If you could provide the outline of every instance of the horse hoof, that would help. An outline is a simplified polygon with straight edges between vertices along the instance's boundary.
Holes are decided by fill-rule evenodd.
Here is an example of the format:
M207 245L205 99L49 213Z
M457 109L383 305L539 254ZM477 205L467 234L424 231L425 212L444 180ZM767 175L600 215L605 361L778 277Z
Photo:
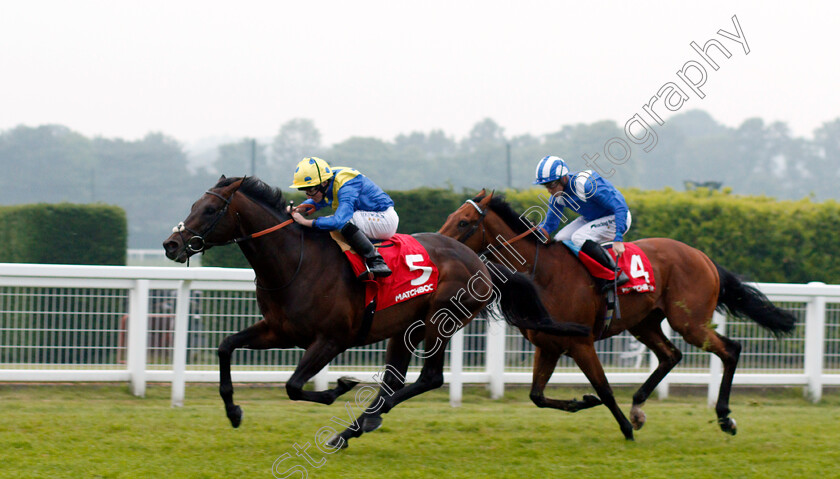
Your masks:
M348 447L347 440L343 438L339 435L334 435L326 442L326 446L335 449L345 449Z
M718 422L722 431L733 436L737 434L737 425L735 420L731 418L727 417L725 418L720 418Z
M641 409L637 407L632 407L630 413L630 420L634 430L640 430L644 425L646 421L646 415Z
M368 417L363 420L363 432L368 433L374 431L379 428L382 424L383 420L381 416L371 416L373 417Z
M241 409L238 405L236 405L228 411L227 414L233 428L238 428L242 422L243 413Z
M337 380L338 388L339 389L346 392L350 390L358 384L360 380L350 377L342 377Z
M599 397L596 396L591 394L586 394L582 397L583 401L587 406L587 407L591 407L603 404Z

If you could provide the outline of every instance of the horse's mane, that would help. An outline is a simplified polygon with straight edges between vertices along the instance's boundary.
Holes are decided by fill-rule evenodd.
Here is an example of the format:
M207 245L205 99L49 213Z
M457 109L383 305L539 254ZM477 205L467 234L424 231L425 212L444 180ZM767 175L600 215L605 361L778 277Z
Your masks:
M214 187L226 187L242 179L242 183L238 190L254 200L278 212L285 212L286 202L281 189L270 186L255 176L240 178L222 178Z
M492 197L489 203L488 208L498 215L502 220L506 224L518 235L526 232L535 225L528 219L523 217L520 213L516 212L506 200L503 194L499 194ZM537 240L541 239L533 230L528 237ZM477 203L485 198L483 194L472 199Z

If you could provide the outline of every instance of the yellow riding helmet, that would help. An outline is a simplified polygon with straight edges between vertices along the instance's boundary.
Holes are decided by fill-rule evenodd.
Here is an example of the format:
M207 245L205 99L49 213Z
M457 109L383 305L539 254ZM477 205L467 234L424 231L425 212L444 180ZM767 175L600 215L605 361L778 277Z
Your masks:
M293 184L289 187L298 189L303 188L307 188L319 185L334 176L332 168L322 159L315 157L307 157L299 162L295 170L293 178Z

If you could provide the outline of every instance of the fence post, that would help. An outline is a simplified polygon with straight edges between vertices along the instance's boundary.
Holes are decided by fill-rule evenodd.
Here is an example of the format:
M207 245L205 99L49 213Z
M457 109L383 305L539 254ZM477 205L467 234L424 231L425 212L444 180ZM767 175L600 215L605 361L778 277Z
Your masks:
M460 407L462 402L463 390L463 380L462 376L464 347L464 329L460 328L453 336L450 343L450 380L449 384L450 392L450 407Z
M313 386L316 391L322 391L328 389L329 383L328 378L329 364L327 364L312 378Z
M658 385L656 389L657 397L660 399L668 399L670 388L670 381L667 374ZM672 336L672 330L669 323L668 323L667 319L662 322L661 327L663 334L670 340ZM651 367L653 371L658 365L658 359L651 351Z
M145 384L147 349L148 319L149 291L149 280L141 279L136 281L135 287L130 290L129 297L128 340L126 344L127 352L127 366L130 377L130 387L133 395L140 397L145 397Z
M506 331L506 322L488 318L486 322L487 326L486 337L486 370L489 376L489 386L491 398L496 399L502 398L504 394L504 375L505 353Z
M172 407L182 407L184 402L185 392L185 374L187 355L187 340L189 319L191 284L191 280L181 281L177 293L174 331L173 360L173 375L171 387L171 403Z
M807 378L807 386L805 394L811 401L815 403L820 401L822 393L822 377L825 331L826 298L822 296L815 296L808 304L806 310L804 370ZM822 283L808 283L814 285L822 285Z
M712 407L716 404L719 394L722 377L722 362L717 355L710 354L710 368L709 381L707 393L707 403L708 407ZM716 327L715 329L718 334L722 335L726 335L726 316L715 311L712 319L713 323Z

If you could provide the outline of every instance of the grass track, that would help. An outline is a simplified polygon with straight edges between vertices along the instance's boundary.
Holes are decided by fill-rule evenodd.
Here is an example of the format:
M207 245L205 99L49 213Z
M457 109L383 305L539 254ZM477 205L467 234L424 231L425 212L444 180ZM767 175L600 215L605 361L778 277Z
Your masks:
M295 455L294 444L313 443L317 430L330 425L332 416L346 418L345 401L326 406L288 401L283 388L238 387L235 398L246 414L238 430L230 428L214 385L188 385L185 408L170 408L168 386L149 386L146 399L134 398L122 385L26 386L0 384L0 405L4 414L0 429L0 478L134 478L212 478L223 477L272 478L272 463L285 452L292 456L277 467L277 477L295 465L305 467L310 478L508 478L574 477L579 478L840 478L840 390L828 391L821 404L813 405L803 399L800 389L767 391L736 388L731 406L739 427L738 436L728 437L717 428L713 410L705 407L705 395L676 391L667 401L650 400L645 408L649 421L632 442L624 441L610 413L603 406L573 414L535 408L527 398L527 389L509 388L503 401L490 400L482 388L466 389L463 407L449 408L446 391L437 391L406 402L388 415L382 429L351 441L349 449L328 456L309 448L312 459L323 463L316 468ZM550 397L580 397L585 389L549 389ZM616 393L626 413L629 409L631 389L619 389Z

